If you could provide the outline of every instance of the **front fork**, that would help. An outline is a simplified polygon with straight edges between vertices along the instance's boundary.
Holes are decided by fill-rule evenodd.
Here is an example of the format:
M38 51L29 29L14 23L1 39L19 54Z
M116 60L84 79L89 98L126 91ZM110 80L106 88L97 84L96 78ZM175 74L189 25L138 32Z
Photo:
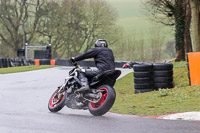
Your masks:
M65 82L62 86L58 87L59 89L56 95L54 96L57 97L59 100L62 99L63 95L64 90L65 92L65 87L66 85Z

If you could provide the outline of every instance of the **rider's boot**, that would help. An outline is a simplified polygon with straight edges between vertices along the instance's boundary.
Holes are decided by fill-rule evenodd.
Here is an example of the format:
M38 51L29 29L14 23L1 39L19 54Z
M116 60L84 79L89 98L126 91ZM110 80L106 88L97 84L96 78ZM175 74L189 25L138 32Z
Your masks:
M81 92L86 91L90 89L87 77L86 78L85 73L80 73L79 76L80 82L81 80L81 86L82 84L81 88L76 90L76 92Z

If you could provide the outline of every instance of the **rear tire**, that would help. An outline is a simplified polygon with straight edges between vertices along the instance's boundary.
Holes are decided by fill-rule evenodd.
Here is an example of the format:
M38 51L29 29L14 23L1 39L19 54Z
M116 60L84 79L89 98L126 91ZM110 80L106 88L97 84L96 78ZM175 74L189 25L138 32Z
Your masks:
M100 101L96 103L90 102L88 104L88 108L91 114L95 116L101 116L108 112L113 105L115 100L116 94L114 88L111 87L107 85L103 85L101 86L96 90L105 90L102 92L102 96L100 100L98 100ZM93 99L90 100L93 101Z
M61 99L59 100L60 99L56 98L56 95L60 88L58 88L53 94L50 99L48 105L48 109L52 112L57 112L61 110L64 106L65 104L64 105L66 97L66 93L65 89L62 93L63 95Z

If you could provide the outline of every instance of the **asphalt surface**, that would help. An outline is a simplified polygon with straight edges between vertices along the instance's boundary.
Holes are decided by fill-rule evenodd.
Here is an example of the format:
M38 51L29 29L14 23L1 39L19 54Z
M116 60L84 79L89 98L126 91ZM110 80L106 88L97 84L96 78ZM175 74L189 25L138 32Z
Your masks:
M58 113L53 113L49 112L48 107L48 102L50 97L57 87L63 83L64 79L68 74L69 68L63 67L53 68L49 69L26 72L11 74L0 75L0 133L103 133L169 133L200 133L200 122L188 121L183 121L179 120L175 121L169 120L163 120L143 118L139 118L128 116L124 116L107 113L106 115L99 117L95 117L90 114L89 111L79 110L73 110L65 107ZM132 70L122 70L124 75Z

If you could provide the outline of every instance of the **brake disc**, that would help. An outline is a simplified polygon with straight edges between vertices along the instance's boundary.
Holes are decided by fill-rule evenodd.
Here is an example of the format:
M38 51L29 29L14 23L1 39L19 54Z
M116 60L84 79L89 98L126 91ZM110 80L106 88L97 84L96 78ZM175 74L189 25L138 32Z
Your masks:
M91 100L89 101L93 103L97 103L101 100L102 96L102 93L100 92L96 93L100 96L98 97L100 98Z
M58 99L61 100L63 96L63 93L61 93L58 95Z

